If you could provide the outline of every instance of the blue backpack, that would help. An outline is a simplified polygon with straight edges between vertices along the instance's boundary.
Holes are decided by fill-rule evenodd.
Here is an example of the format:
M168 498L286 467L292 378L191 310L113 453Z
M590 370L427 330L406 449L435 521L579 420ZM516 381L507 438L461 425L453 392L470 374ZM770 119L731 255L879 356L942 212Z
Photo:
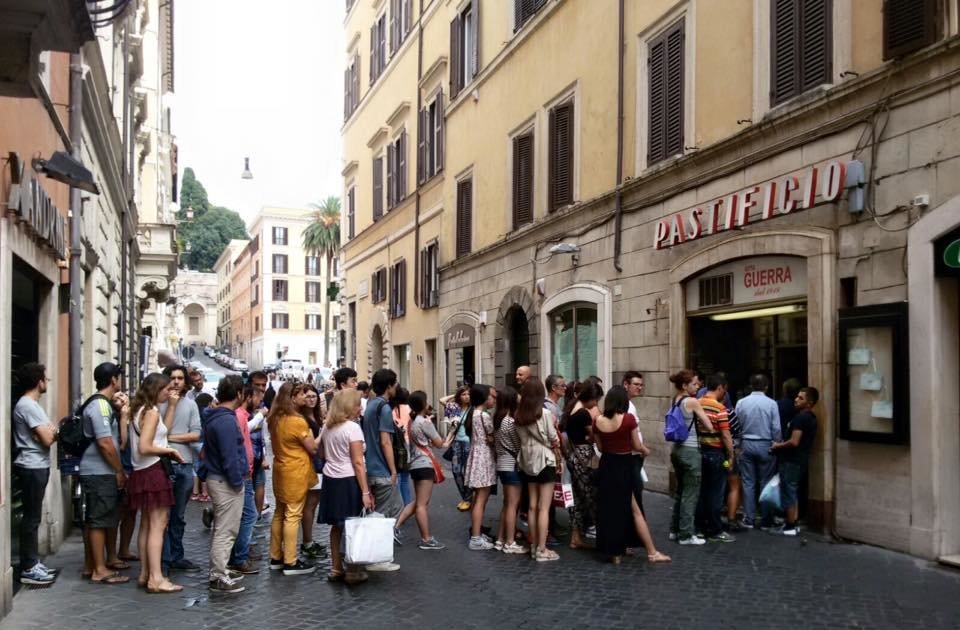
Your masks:
M669 442L684 442L689 437L690 431L695 421L695 418L688 424L683 414L681 405L686 397L684 397L673 403L670 409L665 415L664 439Z

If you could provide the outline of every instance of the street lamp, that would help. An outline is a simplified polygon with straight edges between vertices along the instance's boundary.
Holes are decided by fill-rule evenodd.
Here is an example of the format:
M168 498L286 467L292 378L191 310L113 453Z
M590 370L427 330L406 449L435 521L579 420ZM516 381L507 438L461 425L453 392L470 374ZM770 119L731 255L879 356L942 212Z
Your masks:
M248 180L253 179L253 176L249 166L249 161L250 161L249 157L244 157L245 165L243 173L241 174L241 178Z

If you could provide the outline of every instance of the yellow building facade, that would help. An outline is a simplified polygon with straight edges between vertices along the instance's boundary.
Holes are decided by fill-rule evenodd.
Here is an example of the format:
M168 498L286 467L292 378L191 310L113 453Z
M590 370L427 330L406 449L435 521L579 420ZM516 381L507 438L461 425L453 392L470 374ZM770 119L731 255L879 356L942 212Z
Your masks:
M571 380L597 375L608 388L630 369L645 374L647 394L637 401L643 433L654 453L646 462L653 490L668 490L672 472L661 428L672 390L667 375L683 367L726 372L733 392L742 396L751 373L766 373L777 399L792 379L819 388L818 431L801 509L810 525L858 540L941 559L960 553L960 499L949 487L958 476L960 345L957 283L934 255L949 250L960 229L960 98L954 73L960 62L957 3L805 0L485 1L426 1L394 55L391 43L404 29L407 1L353 4L347 15L344 142L346 199L354 191L354 230L344 229L345 298L353 359L361 374L392 360L393 344L434 340L431 374L438 392L450 392L461 381L507 385L516 366L529 363L540 378L556 372ZM391 284L383 294L376 271L413 258L435 237L439 252L438 306L390 318ZM374 220L386 182L376 164L406 131L404 201ZM443 90L439 135L427 106ZM419 178L436 160L436 146L442 154L440 175ZM415 272L406 289L415 293L422 282Z

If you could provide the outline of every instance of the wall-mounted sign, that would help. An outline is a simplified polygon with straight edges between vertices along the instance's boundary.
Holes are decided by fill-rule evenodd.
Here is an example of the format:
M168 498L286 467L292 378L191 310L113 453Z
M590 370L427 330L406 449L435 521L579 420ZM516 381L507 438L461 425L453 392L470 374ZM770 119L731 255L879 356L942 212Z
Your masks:
M935 264L935 275L943 277L960 277L960 228L958 228L943 236L935 242L934 246Z
M475 345L475 329L467 324L457 324L445 332L445 343L447 349L467 347Z
M725 197L713 200L704 205L679 212L658 222L655 232L654 247L659 250L710 235L743 227L749 224L811 208L817 203L818 193L823 202L833 202L840 198L846 183L846 162L834 161L823 167L811 167L799 175L791 175L733 193Z
M59 260L67 260L66 235L66 220L29 170L25 170L22 181L18 184L12 185L7 207L15 213L19 218L30 226L38 241L51 247Z
M804 296L807 292L806 259L792 256L763 256L736 260L710 269L686 282L686 298L687 310L692 311L708 308L731 306L786 299ZM717 285L722 283L726 286L718 289Z

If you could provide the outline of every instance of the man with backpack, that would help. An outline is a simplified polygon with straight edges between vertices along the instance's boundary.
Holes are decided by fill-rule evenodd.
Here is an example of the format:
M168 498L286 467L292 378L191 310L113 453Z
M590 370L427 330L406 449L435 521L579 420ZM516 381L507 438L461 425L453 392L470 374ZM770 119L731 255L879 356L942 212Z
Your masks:
M20 483L23 515L19 530L20 580L22 584L43 585L51 584L56 579L56 571L47 568L39 559L38 544L38 529L41 523L43 500L50 473L50 449L57 437L58 429L49 419L39 403L40 397L46 393L48 380L45 374L45 366L37 363L27 363L18 369L16 376L17 385L24 392L16 403L13 413L13 426L15 451L14 472Z
M119 424L115 404L121 404L121 413L128 413L126 397L117 395L121 392L122 369L114 363L106 362L95 367L94 379L98 391L81 406L83 436L89 443L83 453L79 469L80 480L86 507L84 526L85 567L83 573L93 582L101 584L124 584L130 579L116 572L121 566L115 556L117 527L119 523L119 509L121 491L125 488L127 478L121 462ZM105 547L109 553L109 558L105 554Z
M397 387L397 375L393 370L381 369L373 374L371 385L376 396L366 407L361 424L366 444L365 459L368 484L374 499L375 510L389 518L396 518L403 507L397 483L397 469L394 457L394 434L396 429L389 401L393 396ZM381 563L367 566L367 570L378 571L394 571L399 569L399 565L392 563Z

